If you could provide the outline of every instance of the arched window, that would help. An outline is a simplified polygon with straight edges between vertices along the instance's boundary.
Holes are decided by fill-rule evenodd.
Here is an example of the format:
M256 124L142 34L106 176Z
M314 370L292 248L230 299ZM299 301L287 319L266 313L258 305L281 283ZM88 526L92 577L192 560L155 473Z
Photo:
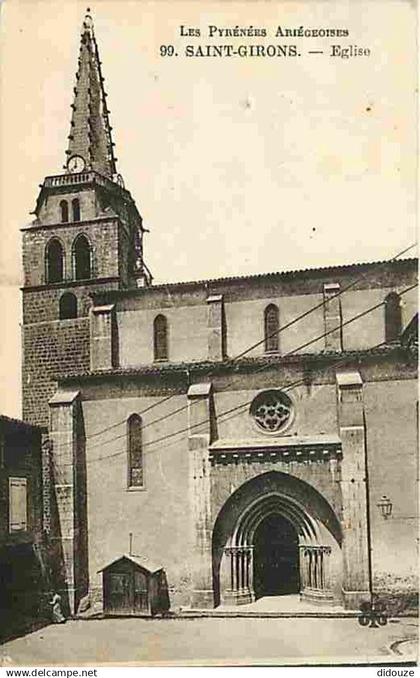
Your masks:
M57 238L52 238L49 242L46 249L46 283L52 283L61 282L63 279L63 262L64 258L63 253L63 248L60 242Z
M385 342L390 343L398 340L400 336L402 328L402 323L401 310L400 297L397 293L392 292L385 298Z
M91 278L91 250L90 245L85 235L78 235L73 246L74 276L76 280L87 279Z
M60 203L60 215L61 223L65 223L69 221L69 215L68 204L66 200L62 200Z
M277 305L271 304L266 307L264 314L264 326L265 348L265 352L275 352L279 350L279 311Z
M77 299L75 295L69 292L65 292L61 297L59 303L59 315L60 319L68 319L77 318Z
M80 202L78 198L72 199L72 203L73 221L76 221L74 222L80 221Z
M153 331L154 329L154 360L168 360L168 329L167 320L164 315L159 315L155 317Z
M139 487L143 487L144 481L143 465L142 442L142 422L141 417L137 414L132 414L127 421L127 435L128 457L128 487L132 488Z

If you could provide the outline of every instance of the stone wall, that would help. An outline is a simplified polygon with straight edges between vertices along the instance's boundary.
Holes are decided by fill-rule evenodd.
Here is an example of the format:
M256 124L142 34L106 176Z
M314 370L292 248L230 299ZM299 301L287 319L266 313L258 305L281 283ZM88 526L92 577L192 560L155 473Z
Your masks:
M22 387L23 417L26 421L43 426L48 426L48 400L54 393L56 386L56 378L60 375L88 372L90 365L90 331L88 314L92 304L90 294L101 288L101 283L91 282L72 286L59 284L36 290L23 289L23 308L22 345L23 358L22 363ZM64 291L70 291L77 297L78 317L74 319L59 320L59 300ZM102 286L116 287L118 283L105 282Z
M189 603L190 576L188 555L191 549L191 537L189 523L188 477L188 452L186 436L176 436L171 440L156 445L149 442L188 426L187 415L185 410L170 417L162 424L153 424L154 420L172 413L186 403L185 395L177 395L169 401L151 409L164 395L141 395L141 389L127 397L123 384L111 396L107 392L102 399L83 403L83 415L86 437L87 491L89 549L89 584L94 600L101 596L102 578L97 570L129 550L129 533L133 533L133 553L150 559L155 563L164 565L168 580L170 600L173 606ZM143 434L144 488L135 489L127 487L127 454L126 421L132 413L142 413ZM100 457L109 457L103 462Z
M390 291L400 292L415 283L415 267L407 264L407 269L398 277L392 269L377 273L373 265L365 280L342 294L339 309L334 316L344 324L339 340L332 342L334 333L324 338L322 334L335 328L330 316L326 317L322 304L324 300L324 285L339 284L342 292L357 277L357 273L336 275L328 270L311 272L311 276L265 276L231 281L216 281L154 286L148 289L120 295L98 295L95 304L115 303L119 338L120 363L122 367L131 367L153 362L153 320L160 312L167 317L169 338L169 360L173 362L213 359L209 352L209 298L220 295L223 299L223 335L226 355L232 358L253 347L246 355L251 356L264 355L264 309L272 302L279 307L279 326L291 325L279 333L279 354L291 352L309 353L330 350L361 350L385 342L384 306L380 306L362 317L346 325L349 320L384 301ZM403 296L402 303L402 326L406 326L416 312L417 295L415 288ZM305 313L309 314L294 324L295 319ZM318 309L309 313L318 304Z
M51 238L55 237L59 239L64 249L64 281L70 281L74 280L72 257L72 248L75 238L82 233L86 235L91 245L92 255L92 273L91 278L102 278L117 277L119 273L119 258L118 254L119 236L119 223L117 218L104 219L75 223L57 224L50 226L37 226L24 230L23 239L23 257L24 283L25 287L33 287L47 284L46 277L45 253L47 245Z
M61 374L86 372L89 368L89 321L87 317L69 320L48 322L29 325L23 328L23 352L24 356L22 378L23 418L27 421L42 426L48 426L48 401L55 392L57 375Z
M86 436L87 493L89 541L89 585L95 597L100 599L101 577L96 572L105 564L127 551L130 531L134 536L134 552L162 564L167 572L172 607L189 604L192 590L191 569L195 527L191 503L190 475L205 473L197 460L192 465L192 455L199 449L188 440L188 428L194 420L191 409L197 406L187 400L188 380L212 381L214 393L213 422L211 428L213 440L232 441L238 445L256 443L265 436L255 428L247 405L230 419L221 416L226 410L250 401L261 389L285 386L301 379L305 372L289 365L254 374L250 366L245 373L211 374L207 376L164 371L157 375L101 376L67 382L81 388L83 419ZM402 353L400 357L375 356L358 361L366 429L366 450L369 472L369 500L373 578L411 576L415 568L415 524L412 518L416 492L415 366L404 362ZM288 474L308 483L328 502L338 519L342 522L341 464L322 461L307 463L266 458L246 463L220 464L211 469L212 526L227 499L248 480L272 470ZM276 441L286 446L295 440L335 435L339 437L336 388L334 371L318 368L308 381L290 392L297 413L290 427ZM127 490L127 452L126 421L132 413L140 413L143 421L145 487L137 491ZM394 503L394 516L385 522L375 504L383 493L388 493ZM357 481L363 494L365 485L363 467L357 467ZM355 478L351 464L347 468L349 484ZM351 448L342 449L352 463Z
M415 379L401 379L371 383L365 386L365 400L367 435L367 450L369 467L370 519L372 539L373 588L380 593L400 591L408 593L417 591L416 581L418 573L418 490L419 468L418 450L417 387ZM377 505L384 494L392 501L392 515L385 520ZM405 375L409 376L409 365Z

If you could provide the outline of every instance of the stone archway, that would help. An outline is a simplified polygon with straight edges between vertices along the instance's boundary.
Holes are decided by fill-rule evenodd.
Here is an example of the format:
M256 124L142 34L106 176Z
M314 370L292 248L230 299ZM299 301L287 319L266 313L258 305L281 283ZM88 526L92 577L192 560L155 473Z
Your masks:
M212 550L213 560L213 583L215 603L242 604L249 603L271 588L276 593L298 592L304 597L328 603L338 599L341 588L342 566L340 524L332 508L322 495L306 482L280 472L269 472L258 476L244 483L227 501L220 511L214 526ZM263 543L272 531L277 534L278 544L264 547Z

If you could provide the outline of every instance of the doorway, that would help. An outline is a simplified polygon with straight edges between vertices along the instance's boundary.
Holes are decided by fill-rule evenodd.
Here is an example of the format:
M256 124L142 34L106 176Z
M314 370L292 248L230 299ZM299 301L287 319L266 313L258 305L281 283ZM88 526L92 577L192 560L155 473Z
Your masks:
M300 590L299 561L299 542L296 530L289 520L277 513L271 513L261 521L254 535L254 590L257 599L263 596L275 596L289 594L297 594Z

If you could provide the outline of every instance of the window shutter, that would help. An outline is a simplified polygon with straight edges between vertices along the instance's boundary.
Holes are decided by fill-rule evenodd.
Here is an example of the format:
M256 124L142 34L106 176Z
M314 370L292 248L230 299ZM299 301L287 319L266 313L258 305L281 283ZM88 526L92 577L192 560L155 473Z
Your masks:
M27 529L27 478L9 478L9 532L26 531Z

